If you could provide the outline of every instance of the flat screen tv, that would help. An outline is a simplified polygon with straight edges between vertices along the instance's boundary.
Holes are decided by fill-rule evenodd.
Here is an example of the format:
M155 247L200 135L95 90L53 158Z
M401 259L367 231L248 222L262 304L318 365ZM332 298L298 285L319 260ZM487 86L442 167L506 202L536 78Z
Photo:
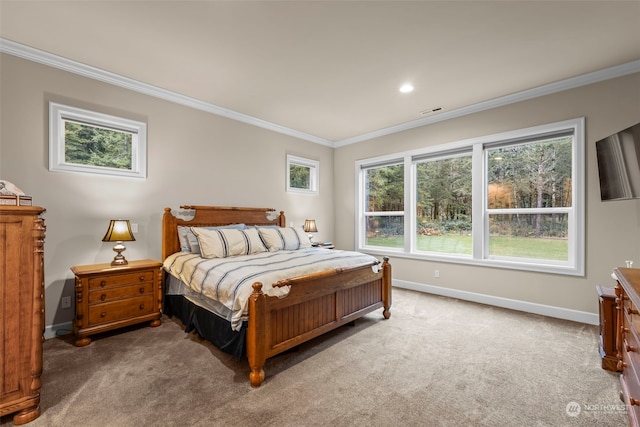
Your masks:
M596 142L597 157L601 195L601 200L622 200L640 198L640 123L639 123Z

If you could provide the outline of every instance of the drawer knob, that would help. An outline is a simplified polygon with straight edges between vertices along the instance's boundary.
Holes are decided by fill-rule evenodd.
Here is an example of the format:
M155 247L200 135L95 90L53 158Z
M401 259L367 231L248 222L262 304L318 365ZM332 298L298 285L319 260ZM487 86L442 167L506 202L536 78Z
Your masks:
M144 308L144 304L140 304L139 307L140 310L143 310Z
M100 286L102 287L106 286L106 280L105 282L104 280L100 282Z
M107 298L106 294L102 294L100 298L102 302L103 301L106 299L106 296Z
M140 276L139 280L142 281L146 280L145 279L145 277L144 276Z
M101 312L100 316L104 318L104 316L105 318L107 313L105 312Z
M139 290L140 294L144 294L145 288L143 287L142 286Z

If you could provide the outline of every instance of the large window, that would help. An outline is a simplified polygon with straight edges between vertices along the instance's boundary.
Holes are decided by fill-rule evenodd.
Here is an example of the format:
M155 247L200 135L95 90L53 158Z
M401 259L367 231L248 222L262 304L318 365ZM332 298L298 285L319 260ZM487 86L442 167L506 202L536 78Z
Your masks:
M364 179L364 213L365 223L364 244L370 246L400 248L404 247L404 164L390 164L389 165L375 166L367 168L363 171Z
M492 257L515 257L567 262L569 258L569 216L572 211L572 153L573 137L569 135L547 139L543 138L532 142L510 144L485 150L488 181L487 186L486 209L488 221L488 255Z
M356 162L358 177L358 249L379 254L391 253L401 256L578 275L584 273L584 119L577 119L475 139L422 150Z
M415 191L416 233L416 251L442 253L468 256L472 254L472 239L471 235L472 225L472 157L470 151L460 155L438 157L415 161Z

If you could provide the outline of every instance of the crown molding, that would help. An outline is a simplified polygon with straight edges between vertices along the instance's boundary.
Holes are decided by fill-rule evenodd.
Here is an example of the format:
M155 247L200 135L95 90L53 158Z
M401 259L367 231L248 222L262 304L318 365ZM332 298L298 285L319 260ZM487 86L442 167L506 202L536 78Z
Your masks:
M631 62L508 95L496 98L435 115L389 127L334 142L231 110L155 86L113 73L18 43L4 38L0 38L0 53L4 53L113 85L199 110L311 142L335 148L352 144L471 114L591 84L606 80L640 72L640 59Z
M440 113L434 116L404 123L335 142L334 147L339 147L364 141L443 121L515 103L599 82L635 73L640 72L640 59L628 63L556 82L531 89L500 97L457 109Z
M161 99L262 128L304 140L323 145L333 147L333 143L331 141L247 115L168 90L113 73L37 49L0 37L0 53L4 53L92 79Z

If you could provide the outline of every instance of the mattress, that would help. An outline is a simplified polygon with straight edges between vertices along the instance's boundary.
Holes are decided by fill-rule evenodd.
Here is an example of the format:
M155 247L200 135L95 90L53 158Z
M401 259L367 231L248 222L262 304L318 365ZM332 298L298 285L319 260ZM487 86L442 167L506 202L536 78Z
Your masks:
M164 268L173 278L165 282L165 295L181 295L195 306L202 308L229 322L233 331L239 331L247 318L248 300L252 292L252 284L256 282L262 283L262 290L268 296L285 297L289 291L289 286L276 287L272 285L283 280L329 270L369 265L377 272L381 267L376 257L357 252L317 248L305 248L299 250L268 252L222 258L204 258L200 255L188 252L179 252L169 256L164 262Z

